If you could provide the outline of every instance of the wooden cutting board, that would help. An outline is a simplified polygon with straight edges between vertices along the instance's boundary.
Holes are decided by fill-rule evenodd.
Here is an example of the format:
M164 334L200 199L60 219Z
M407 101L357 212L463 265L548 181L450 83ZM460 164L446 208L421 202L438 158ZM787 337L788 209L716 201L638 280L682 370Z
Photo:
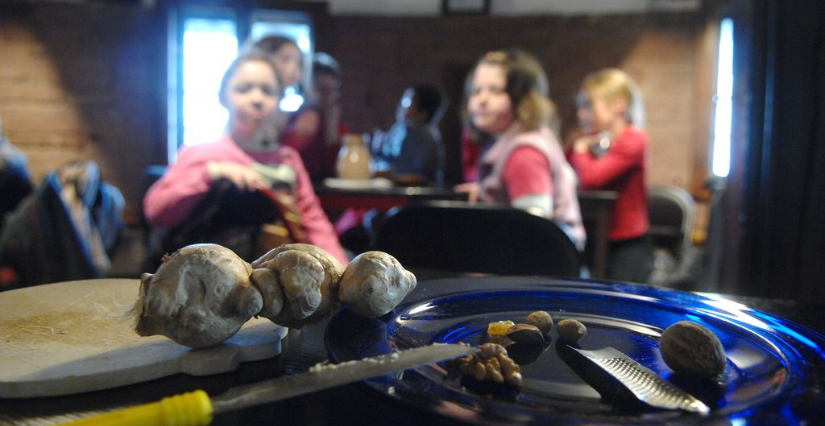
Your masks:
M140 337L132 330L134 320L127 313L138 297L139 279L98 279L51 284L0 293L0 398L23 398L62 395L105 389L146 381L182 372L192 375L209 375L235 370L241 362L267 359L281 354L281 340L286 336L287 329L262 318L249 320L235 336L218 346L194 350L178 344L163 336Z

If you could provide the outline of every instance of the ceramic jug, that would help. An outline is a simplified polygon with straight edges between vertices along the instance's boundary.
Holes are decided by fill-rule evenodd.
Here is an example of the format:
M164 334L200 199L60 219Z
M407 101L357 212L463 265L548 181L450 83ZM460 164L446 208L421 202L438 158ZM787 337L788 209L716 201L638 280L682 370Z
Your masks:
M371 157L369 150L364 145L362 136L355 134L346 134L343 139L343 144L338 156L336 163L336 170L338 177L342 179L359 180L365 180L371 177L370 169Z

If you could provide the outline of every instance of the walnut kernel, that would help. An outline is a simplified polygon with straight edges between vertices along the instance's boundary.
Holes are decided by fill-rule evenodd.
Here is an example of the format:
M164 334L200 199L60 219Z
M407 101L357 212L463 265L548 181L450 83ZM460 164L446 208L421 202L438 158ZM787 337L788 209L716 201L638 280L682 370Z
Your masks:
M522 378L519 366L513 360L508 357L506 349L500 345L492 343L486 343L479 346L480 350L479 354L468 355L464 357L452 360L448 364L449 367L453 368L463 375L471 376L479 381L489 380L499 384L507 384L517 387L521 386Z

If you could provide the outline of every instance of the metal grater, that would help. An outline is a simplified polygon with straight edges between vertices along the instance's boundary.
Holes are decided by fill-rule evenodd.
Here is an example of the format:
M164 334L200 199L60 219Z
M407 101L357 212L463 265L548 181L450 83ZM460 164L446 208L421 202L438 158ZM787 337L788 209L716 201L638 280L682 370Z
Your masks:
M643 366L615 348L608 347L603 349L590 351L575 348L571 348L591 361L614 378L630 391L637 399L653 407L672 410L677 409L706 415L710 412L710 408L702 402L664 379L649 369Z

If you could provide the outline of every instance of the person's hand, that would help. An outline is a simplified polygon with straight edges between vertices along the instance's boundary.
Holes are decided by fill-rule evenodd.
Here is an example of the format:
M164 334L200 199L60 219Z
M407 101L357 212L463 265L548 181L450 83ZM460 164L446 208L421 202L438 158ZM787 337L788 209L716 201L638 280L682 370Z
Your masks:
M267 188L268 185L266 181L259 173L247 166L235 163L227 162L210 162L208 165L209 175L213 181L223 178L230 180L237 188L247 191L254 191L260 189Z
M598 143L600 139L599 137L592 135L582 135L573 142L573 146L574 152L581 153L589 153L592 146Z
M461 193L468 193L468 202L474 203L478 201L480 186L478 182L468 182L454 186L454 191Z

